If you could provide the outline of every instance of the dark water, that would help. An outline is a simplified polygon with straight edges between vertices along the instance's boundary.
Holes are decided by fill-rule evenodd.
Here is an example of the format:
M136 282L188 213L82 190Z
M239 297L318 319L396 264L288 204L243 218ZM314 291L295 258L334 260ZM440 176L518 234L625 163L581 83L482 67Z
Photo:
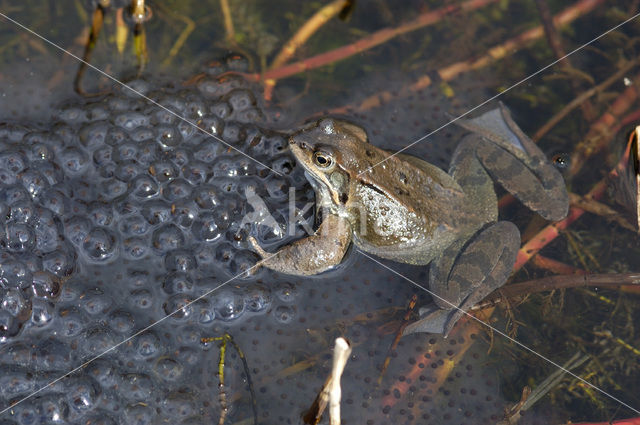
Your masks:
M534 2L505 2L470 13L458 13L433 26L405 34L375 48L332 65L279 81L271 103L262 98L262 88L237 77L217 78L225 70L259 71L317 8L316 4L281 2L231 2L238 44L233 47L226 39L218 1L151 4L154 16L145 26L150 61L139 79L130 39L122 55L115 48L114 8L109 10L91 62L162 105L197 123L258 162L199 132L148 101L88 70L82 84L89 92L109 88L109 94L86 100L71 91L78 62L5 20L0 25L2 149L3 275L3 325L7 329L0 347L0 410L28 397L1 415L6 424L58 423L91 424L217 423L221 413L218 385L219 341L202 344L201 339L230 333L243 352L254 388L259 424L298 423L330 371L330 349L336 336L347 336L354 348L343 378L343 422L350 424L498 423L506 407L517 401L524 384L534 387L557 368L483 328L460 327L449 339L424 334L402 338L379 384L380 370L412 294L422 306L430 297L406 280L352 250L345 264L328 275L304 279L287 277L265 270L237 277L258 260L244 241L249 230L269 249L303 235L279 237L257 222L243 230L241 219L253 210L246 202L247 189L258 193L283 226L288 222L288 188L294 188L299 209L313 200L313 193L286 148L286 132L310 118L335 110L366 128L374 145L398 150L447 123L447 116L463 113L555 60L543 39L478 71L462 73L449 82L439 81L434 71L482 56L487 48L504 42L539 23ZM632 347L638 336L633 327L635 298L608 291L598 301L590 293L571 290L554 298L535 297L511 311L519 325L515 338L560 365L580 350L596 358L575 372L637 409L637 358L631 349L601 335L607 330ZM635 235L591 215L576 223L570 241L561 238L543 251L546 256L597 272L634 270ZM412 1L399 5L378 1L360 1L348 22L333 20L302 48L299 58L343 46L381 28L397 26L440 4ZM633 411L568 377L525 416L526 423L603 420L634 416ZM92 12L89 3L4 2L0 11L79 56L84 48L76 42ZM576 94L555 66L500 97L525 131L532 133ZM617 59L634 57L634 22L571 58L599 82L611 75ZM242 362L236 351L228 344L225 361L227 423L252 423L252 403ZM567 52L629 17L627 2L606 2L563 32ZM461 132L450 125L407 151L445 168ZM589 126L575 111L540 144L549 155L572 151ZM582 193L612 166L603 159L592 175L570 181L573 192ZM425 286L426 269L388 262L390 268ZM501 213L524 231L533 216L517 205ZM514 276L514 282L549 274L531 266ZM173 57L169 53L189 21L195 27ZM499 308L491 324L504 331L509 315ZM361 107L363 100L390 95L380 107ZM427 88L414 88L426 74L436 81ZM167 315L204 294L208 295L167 319ZM592 86L575 76L578 91ZM608 90L615 94L625 89L620 81ZM554 13L570 4L550 2ZM245 59L231 59L230 52L242 52ZM70 376L54 380L90 361ZM581 252L595 253L583 262ZM281 178L262 165L283 173Z

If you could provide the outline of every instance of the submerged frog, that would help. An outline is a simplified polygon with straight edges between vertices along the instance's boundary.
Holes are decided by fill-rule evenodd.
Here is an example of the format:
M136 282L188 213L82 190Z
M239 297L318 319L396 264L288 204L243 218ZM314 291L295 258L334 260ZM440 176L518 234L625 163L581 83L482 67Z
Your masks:
M293 155L303 167L316 195L316 208L320 223L315 234L283 247L275 255L265 252L252 237L249 242L264 259L263 266L291 275L312 275L331 269L341 262L351 242L363 251L387 259L417 265L430 264L429 286L438 307L426 312L423 319L414 324L412 331L448 333L463 313L491 292L504 284L511 272L520 244L520 235L516 225L507 221L498 221L497 199L492 178L546 220L561 220L568 213L568 196L561 176L535 144L513 122L508 111L502 106L476 118L458 123L472 132L462 139L453 156L448 173L418 158L403 154L393 154L369 144L366 132L354 124L330 118L324 119L292 135L290 145Z

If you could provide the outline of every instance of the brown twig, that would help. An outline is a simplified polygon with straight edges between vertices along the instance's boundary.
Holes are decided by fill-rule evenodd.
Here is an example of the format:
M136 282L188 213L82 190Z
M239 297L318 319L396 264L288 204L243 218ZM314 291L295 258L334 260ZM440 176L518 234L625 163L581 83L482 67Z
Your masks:
M556 58L557 59L563 58L558 65L567 75L565 78L569 78L569 82L576 96L581 92L576 79L570 77L574 73L570 58L566 56L560 37L553 22L548 5L547 0L535 0L543 25L545 33L548 43ZM586 100L580 104L583 114L583 118L588 122L592 121L595 113L590 101Z
M496 291L487 297L483 303L475 305L471 310L481 310L489 306L493 306L498 303L502 302L503 298L514 299L520 298L534 293L550 291L561 289L585 287L593 287L613 289L621 289L626 292L631 292L636 293L640 288L640 273L630 273L590 274L585 273L581 274L561 275L550 276L538 279L507 285Z
M279 68L291 59L300 46L304 45L308 39L330 20L342 12L345 8L350 6L352 0L335 0L317 11L294 35L282 48L273 61L269 68L274 69ZM264 96L265 100L271 100L273 90L277 80L274 78L267 78L264 82Z
M577 97L564 107L550 119L533 135L532 140L538 141L569 114L573 110L591 97L603 92L611 85L618 82L634 67L638 65L638 59L634 58L626 63L615 73L600 84L588 90Z
M92 53L95 47L98 37L103 25L105 9L98 5L94 11L92 18L92 23L87 44L86 44L83 56L82 61L77 72L73 83L74 89L76 92L84 97L89 97L100 96L106 92L89 93L84 90L82 86L82 80L87 68L86 64L90 61Z
M226 37L227 41L235 45L235 31L231 14L230 6L229 5L228 0L220 0L220 5L224 20L224 24Z
M611 105L605 113L592 125L590 130L582 142L575 149L571 159L571 166L569 172L570 176L576 176L587 162L587 158L601 151L616 134L612 130L618 123L622 114L623 114L634 104L638 97L638 89L634 86L629 86L623 92ZM637 81L640 77L640 73L630 79Z
M417 302L417 296L415 293L410 300L408 307L402 322L397 331L394 340L391 345L382 367L382 369L378 379L378 385L380 385L384 375L390 363L391 356L392 352L396 349L403 335L404 330L408 324L414 309Z
M438 22L446 16L461 11L467 12L497 1L498 0L468 0L461 4L448 5L442 8L421 14L416 19L394 28L383 29L346 46L308 58L304 60L268 71L262 75L256 74L247 75L248 79L255 81L284 78L339 61L372 48L400 35L413 31ZM593 1L603 1L601 0L589 0Z
M270 69L275 69L280 67L290 60L296 52L300 46L304 45L308 39L330 20L341 12L346 7L352 2L349 0L335 0L317 11L294 35L282 48L271 64Z
M449 82L463 73L482 68L507 56L522 48L529 43L542 37L544 33L542 26L537 26L503 43L489 49L485 55L477 59L459 62L449 65L437 71L438 79ZM413 84L403 90L399 95L386 91L378 93L365 99L355 106L345 106L332 109L330 113L339 114L347 113L354 108L361 111L378 107L396 97L406 96L431 85L435 81L428 75L424 75ZM604 2L604 0L580 0L556 15L553 20L556 26L565 25L573 21L579 17L591 11Z

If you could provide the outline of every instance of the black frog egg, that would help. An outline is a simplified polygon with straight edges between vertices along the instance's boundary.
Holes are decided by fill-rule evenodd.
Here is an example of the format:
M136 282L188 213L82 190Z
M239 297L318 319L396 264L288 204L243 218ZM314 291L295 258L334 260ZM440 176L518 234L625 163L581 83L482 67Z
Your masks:
M4 288L18 288L23 289L29 287L33 281L33 277L32 273L24 263L9 256L0 258L0 286Z
M92 122L81 128L78 134L80 140L85 147L92 149L104 145L110 125L106 120Z
M139 144L132 141L128 141L123 143L116 146L114 151L112 155L113 161L119 164L125 161L132 161L136 160L139 156Z
M64 230L66 238L72 243L77 246L81 245L87 236L91 229L92 229L93 225L89 219L83 216L76 215L71 217L65 221L64 226Z
M102 263L115 259L117 255L117 237L110 229L102 227L94 227L87 235L83 241L82 246L82 250L89 260Z
M99 198L102 200L111 201L118 197L123 196L126 192L128 187L127 183L115 178L110 178L103 181L99 186Z
M165 381L174 382L179 380L182 376L184 372L184 367L181 363L174 359L169 357L162 357L157 360L154 366L154 371L156 376L161 379Z
M30 300L26 299L22 291L16 288L12 288L4 291L0 290L0 304L1 310L8 312L12 316L24 322L30 316L31 308L31 304Z
M130 181L129 186L129 190L132 195L136 198L142 200L153 198L155 196L159 193L159 188L157 182L150 176L145 174L141 174L136 177Z
M135 323L134 316L130 312L125 310L120 309L111 312L107 318L107 322L111 329L119 333L128 334L133 330Z
M120 232L124 235L136 236L140 236L146 234L151 227L149 223L145 218L138 214L133 214L126 217L121 218L118 225Z
M199 325L206 326L213 324L216 317L214 308L206 297L205 299L199 299L191 305L194 311L194 315Z
M54 160L55 156L54 150L49 140L43 141L40 140L28 141L29 135L27 135L24 142L29 147L26 151L27 158L32 162L37 161L49 162Z
M221 290L214 292L211 296L211 301L217 318L223 321L232 321L241 317L245 310L245 305L243 297L238 291L228 288L222 288Z
M55 299L60 295L61 289L61 282L56 276L49 272L45 271L37 271L33 273L33 278L30 291L34 296L49 299Z
M83 123L88 121L87 111L79 105L72 104L68 104L62 106L57 109L56 117L61 120L71 124Z
M36 238L36 249L43 253L49 252L57 248L62 241L63 234L64 234L60 220L53 212L45 208L37 208L38 217L33 227L34 227Z
M89 204L87 210L87 216L90 217L94 224L98 226L103 226L107 227L110 226L114 219L113 208L111 204L104 202L95 201Z
M191 154L190 149L186 148L176 148L164 153L165 157L169 159L172 162L180 169L189 163L191 159Z
M113 303L113 300L109 296L105 294L103 290L99 288L89 288L80 295L82 302L81 308L89 315L102 315L108 311Z
M149 242L147 238L141 237L130 237L132 238L127 238L122 241L122 253L124 257L130 260L139 260L145 258L150 252Z
M278 284L273 291L277 298L286 303L290 303L294 302L296 297L298 294L298 290L296 286L292 283L284 281Z
M3 188L3 189L0 193L0 200L10 206L18 202L25 201L30 201L31 197L26 189L20 185L15 184Z
M101 396L101 390L99 385L90 378L85 376L86 377L71 377L65 386L66 388L65 395L67 403L78 415L84 415L97 407Z
M28 192L32 198L36 199L50 186L48 179L43 176L39 171L31 168L29 168L18 175L23 186Z
M272 315L278 323L285 324L291 323L294 319L296 315L296 310L294 306L281 305L273 310Z
M113 146L117 146L125 143L129 141L129 136L127 132L121 128L115 127L110 127L106 135L105 142L108 145Z
M144 203L141 211L142 215L150 224L154 225L170 221L172 212L171 209L171 205L165 201L161 200L152 200Z
M86 326L87 320L84 314L79 310L73 307L58 309L58 317L56 321L59 327L58 332L62 337L74 337L80 334Z
M259 312L266 311L271 306L272 300L271 292L267 286L263 284L253 284L244 291L244 301L247 311L254 312Z
M167 270L171 272L182 272L186 273L195 270L196 266L197 266L195 258L191 250L174 250L176 251L171 251L165 256L164 263Z
M163 310L166 315L171 316L172 319L180 321L192 318L193 317L194 309L192 302L194 298L187 294L179 294L181 293L170 296L163 304Z
M133 341L134 351L134 355L141 360L148 360L162 355L164 351L160 338L152 331L145 331L145 332L135 337Z
M183 140L182 134L172 125L163 124L156 127L156 141L165 149L173 148L181 144Z
M122 161L116 166L114 176L118 179L124 182L128 182L134 178L143 171L140 166L136 161L132 160L125 160L127 161Z
M21 321L12 315L8 311L0 310L0 342L4 342L16 336L20 331L22 325Z
M155 178L158 183L164 183L174 179L179 176L179 169L171 161L159 160L161 161L156 161L150 165L149 169L149 173Z
M39 198L39 204L48 209L58 216L62 216L69 210L70 206L70 202L67 196L59 190L54 188L50 188L44 191Z
M54 304L46 300L39 298L32 298L32 307L31 324L37 328L43 328L51 324L53 320L54 316L55 309Z
M93 151L93 160L94 164L100 167L113 162L113 147L108 145L102 145Z
M90 162L86 154L80 149L76 147L67 147L62 150L58 156L57 160L59 165L64 172L66 174L71 177L79 177L86 172L90 164Z
M31 200L27 199L23 199L15 202L7 208L7 211L3 214L6 219L7 223L33 223L37 215L35 206Z
M144 289L138 289L130 292L128 300L132 307L140 309L148 309L152 307L154 303L153 302L154 297L150 290Z
M5 227L5 234L2 240L1 245L6 249L11 252L17 253L30 251L35 246L36 240L35 230L29 224L19 223L8 223Z
M212 185L201 185L203 186L196 187L193 192L193 198L195 202L201 209L206 210L213 210L221 204L221 199L219 195L219 189Z
M76 265L76 254L75 250L68 242L64 242L57 248L52 251L45 254L42 258L42 265L44 270L48 271L54 275L63 278L71 275Z
M114 124L118 126L123 128L128 131L131 131L141 126L145 126L149 124L149 117L143 114L136 112L128 112L121 114L117 115L114 120Z
M191 230L196 240L207 242L212 242L220 238L222 234L222 230L218 227L214 213L210 212L202 212L193 224Z
M152 235L152 245L156 252L163 254L169 251L179 249L183 247L185 243L185 238L180 228L173 224L165 224L155 230Z
M227 147L223 144L216 140L209 138L201 143L194 149L193 154L194 158L207 164L211 164L215 163L215 161L222 153L226 151Z
M243 250L236 253L231 261L230 266L230 270L233 275L239 278L249 278L254 276L260 269L256 265L260 259L256 254L251 251Z
M193 202L186 201L172 205L172 211L173 222L180 227L186 230L190 228L195 220L199 213L197 206Z
M189 293L193 292L194 288L194 283L191 277L187 273L181 272L173 272L166 275L163 281L162 287L165 293L169 294L184 293Z
M190 183L184 179L180 178L177 178L165 184L162 189L162 193L165 199L170 202L174 202L185 199L191 195L193 189Z
M15 150L7 150L0 153L0 168L11 175L15 178L16 176L27 168L28 164L28 160L22 152ZM12 184L10 181L5 184Z
M79 348L85 353L89 355L95 355L103 353L114 346L118 342L112 330L102 325L95 325L85 330L83 337L78 339L80 347Z

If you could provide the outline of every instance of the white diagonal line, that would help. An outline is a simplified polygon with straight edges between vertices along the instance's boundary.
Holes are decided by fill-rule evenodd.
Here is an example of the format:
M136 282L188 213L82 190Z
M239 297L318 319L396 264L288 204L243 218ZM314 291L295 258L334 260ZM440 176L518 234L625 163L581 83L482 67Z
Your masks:
M0 416L17 405L31 398L65 378L82 369L91 363L116 349L120 346L133 339L162 322L168 318L182 311L190 306L194 303L208 296L225 285L246 273L262 265L262 263L278 255L278 252L272 255L264 258L248 269L234 276L179 308L172 312L164 316L116 344L95 356L84 362L80 365L62 375L13 403L0 411Z
M640 12L631 17L580 46L558 59L552 62L535 72L508 87L504 90L472 108L425 135L421 137L375 164L374 164L358 174L360 176L381 164L385 162L389 159L403 152L416 144L421 142L427 138L453 123L461 119L490 102L496 99L509 91L548 69L561 61L577 52L615 30L640 16Z
M400 273L359 249L359 253L396 275L400 277L429 294L433 297L443 301L455 309L461 312L470 318L487 327L496 333L500 335L529 352L568 374L593 389L631 410L637 414L640 414L640 410L636 409L602 389L598 387L545 356L513 338L503 332L462 309L458 306Z
M51 41L22 24L0 12L0 16L32 34L45 42L89 67L97 72L129 90L153 104L159 107L192 126L198 130L206 134L230 148L236 151L247 158L281 176L282 174L221 139L221 138L206 130L200 127L194 122L184 117L159 103L102 70L75 55L52 41Z

